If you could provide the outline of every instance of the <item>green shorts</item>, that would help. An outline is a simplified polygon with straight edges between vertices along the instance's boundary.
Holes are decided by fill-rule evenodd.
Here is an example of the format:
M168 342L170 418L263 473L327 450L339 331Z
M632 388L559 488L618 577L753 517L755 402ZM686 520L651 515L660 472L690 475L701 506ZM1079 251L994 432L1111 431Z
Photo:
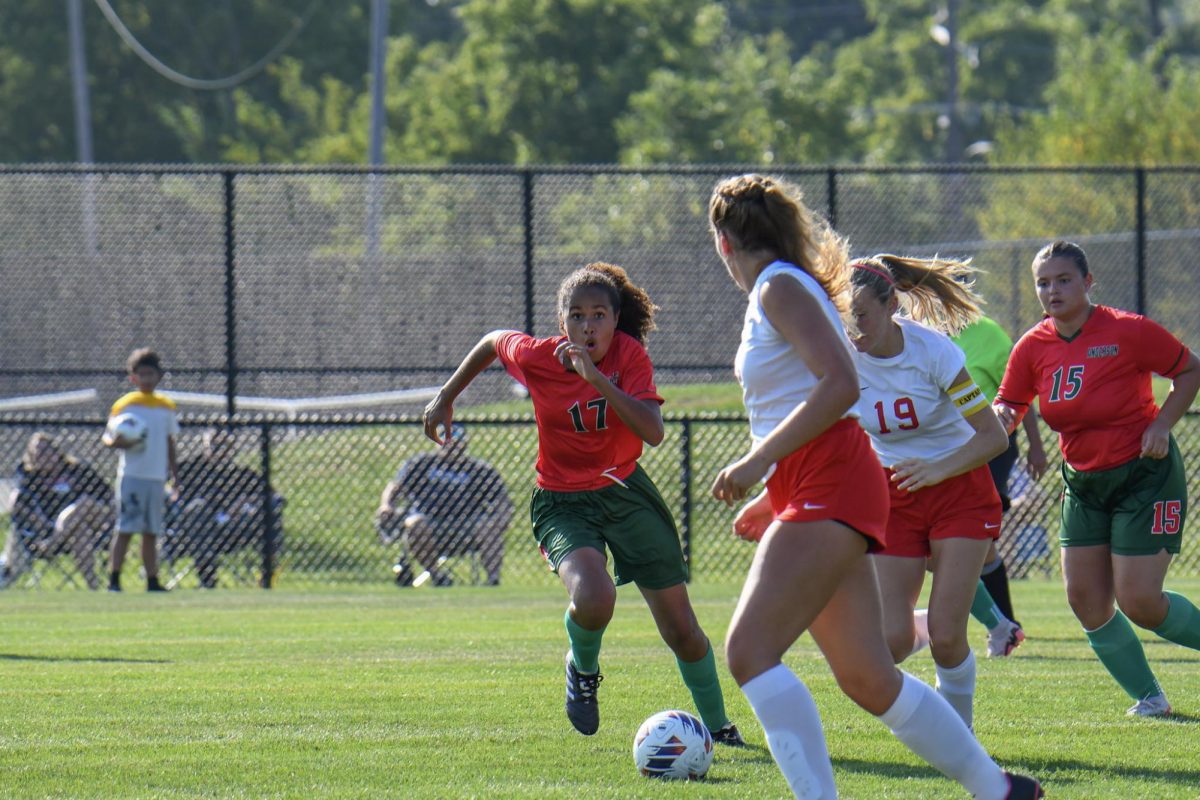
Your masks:
M1087 472L1075 470L1064 464L1062 472L1066 487L1062 498L1060 543L1062 547L1110 545L1112 553L1120 555L1152 555L1164 550L1177 555L1180 551L1182 532L1187 510L1187 484L1183 461L1175 440L1171 436L1167 458L1161 459L1137 458L1111 469Z
M673 516L649 476L638 465L622 486L617 484L596 490L573 492L558 492L535 488L530 505L533 534L551 568L556 572L563 558L578 548L592 547L607 555L606 547L612 550L615 582L619 585L633 581L640 587L653 590L668 588L687 581L688 573Z

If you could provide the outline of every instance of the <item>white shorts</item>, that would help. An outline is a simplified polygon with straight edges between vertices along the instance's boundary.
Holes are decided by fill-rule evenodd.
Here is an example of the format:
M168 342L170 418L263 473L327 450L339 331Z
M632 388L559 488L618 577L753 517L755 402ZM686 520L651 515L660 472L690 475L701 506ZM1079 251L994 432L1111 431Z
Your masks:
M143 533L157 535L164 533L165 489L165 481L131 477L122 478L119 486L117 515L118 519L117 532L124 534Z

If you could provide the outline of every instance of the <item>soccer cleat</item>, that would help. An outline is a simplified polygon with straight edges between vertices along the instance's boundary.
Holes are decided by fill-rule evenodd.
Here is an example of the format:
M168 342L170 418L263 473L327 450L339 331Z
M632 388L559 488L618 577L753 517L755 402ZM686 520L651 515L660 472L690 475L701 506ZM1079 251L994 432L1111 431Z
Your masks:
M568 650L566 657L566 715L577 731L585 735L592 735L597 732L599 725L599 716L597 696L598 685L604 679L599 673L589 674L580 673L575 667L571 652Z
M1037 780L1027 776L1006 772L1004 774L1009 784L1009 790L1006 796L1006 800L1034 800L1045 797L1044 791Z
M1172 709L1164 694L1160 693L1141 699L1126 711L1128 716L1152 717L1165 716L1172 714Z
M1020 625L1009 620L1003 620L1000 625L989 631L988 636L987 654L989 658L994 657L1005 657L1010 655L1026 638Z
M728 722L718 730L710 732L714 743L720 744L733 747L747 747L747 744L736 727L732 722Z

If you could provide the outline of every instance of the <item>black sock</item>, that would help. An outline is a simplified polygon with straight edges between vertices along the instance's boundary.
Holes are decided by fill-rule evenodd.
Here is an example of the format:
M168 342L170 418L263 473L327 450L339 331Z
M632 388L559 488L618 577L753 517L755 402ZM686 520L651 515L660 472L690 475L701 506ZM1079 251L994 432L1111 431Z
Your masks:
M120 587L120 571L114 571L110 573L110 581L109 583L110 587Z
M989 593L1002 613L1009 619L1015 621L1010 594L1006 565L1002 559L998 559L985 566L981 578Z
M150 576L147 580L147 589L152 590L161 589L162 587L157 576Z

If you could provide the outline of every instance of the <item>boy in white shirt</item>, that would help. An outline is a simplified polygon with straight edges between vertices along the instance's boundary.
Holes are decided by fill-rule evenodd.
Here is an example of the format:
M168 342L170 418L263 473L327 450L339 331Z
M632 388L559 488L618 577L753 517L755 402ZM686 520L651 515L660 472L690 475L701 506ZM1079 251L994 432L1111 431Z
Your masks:
M131 441L107 431L102 438L104 445L120 450L117 478L117 533L111 550L109 591L120 592L120 572L132 535L142 533L142 557L147 579L147 592L167 591L158 580L156 537L164 532L163 523L167 478L177 485L176 438L179 432L174 401L154 391L164 374L159 355L150 348L134 350L127 363L130 382L138 388L117 399L111 410L110 418L123 414L132 414L145 423L147 432L143 441Z

